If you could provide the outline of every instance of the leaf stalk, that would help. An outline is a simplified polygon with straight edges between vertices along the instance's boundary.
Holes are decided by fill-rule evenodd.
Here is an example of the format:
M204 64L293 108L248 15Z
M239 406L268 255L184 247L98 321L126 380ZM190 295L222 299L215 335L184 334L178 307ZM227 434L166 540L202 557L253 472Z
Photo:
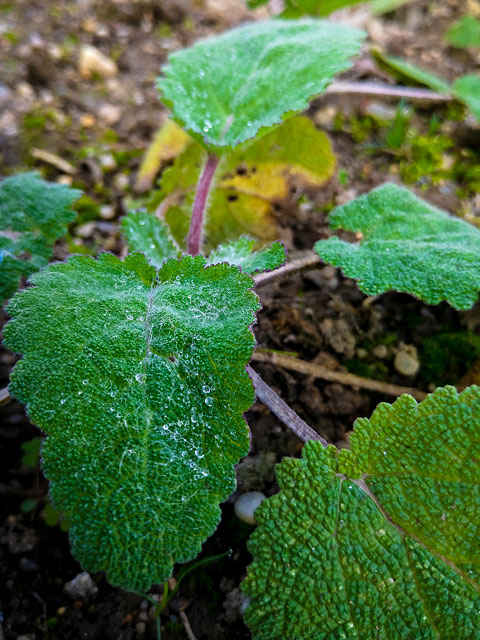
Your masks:
M202 246L204 221L206 205L214 174L219 162L219 157L214 154L209 153L207 160L200 177L197 188L194 201L189 231L187 239L187 252L194 256L199 254Z
M284 402L280 397L261 377L252 367L248 365L247 371L252 380L257 398L262 402L298 437L305 442L312 440L320 441L324 447L328 447L328 442L324 439L305 422L298 415L295 411Z

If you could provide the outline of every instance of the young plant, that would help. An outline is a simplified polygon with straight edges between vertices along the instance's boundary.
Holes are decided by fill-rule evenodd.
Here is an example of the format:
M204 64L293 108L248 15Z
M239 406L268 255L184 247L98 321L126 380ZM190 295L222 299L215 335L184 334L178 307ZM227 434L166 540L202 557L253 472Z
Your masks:
M171 56L158 85L174 119L208 151L195 195L185 255L181 256L166 227L153 227L141 213L130 217L125 228L130 240L138 238L151 263L140 253L129 254L124 261L105 253L96 260L80 255L52 265L30 278L33 286L16 295L7 309L12 318L3 332L7 346L23 356L11 375L10 394L26 404L29 417L48 435L41 450L45 475L50 479L53 504L71 521L72 552L88 571L106 571L108 580L127 589L142 591L169 578L174 563L193 559L219 523L220 505L235 488L234 464L249 452L249 431L242 414L254 403L253 385L245 369L255 345L250 328L259 306L251 277L226 260L239 261L251 273L283 263L285 250L278 244L252 255L252 244L244 240L216 250L209 261L201 255L205 207L214 174L222 153L258 134L266 134L287 115L306 108L309 99L324 90L335 74L350 66L349 58L359 50L364 34L346 27L315 20L275 21L245 25Z
M452 387L438 390L419 405L409 396L378 407L371 419L358 420L349 453L330 447L279 398L248 365L255 345L250 328L259 307L251 274L281 266L286 256L279 242L255 252L255 242L244 237L213 248L208 258L201 255L209 195L214 195L214 180L228 180L227 174L216 174L235 157L248 167L254 146L256 162L269 160L250 138L276 136L274 127L308 105L309 98L321 92L361 46L361 32L318 20L282 21L246 25L172 55L158 86L175 119L198 144L191 149L199 160L198 183L191 207L186 250L182 256L183 238L152 214L133 211L121 224L133 252L123 260L104 253L96 260L80 255L50 266L31 277L32 287L18 293L7 308L12 318L5 329L5 344L23 356L12 373L10 393L26 404L29 416L47 435L42 451L44 473L50 480L53 505L69 518L73 553L88 571L105 571L109 582L140 593L170 577L174 563L193 559L220 519L219 504L235 489L234 466L249 450L249 430L242 415L254 401L254 392L307 443L301 460L287 459L278 467L281 494L265 501L257 511L259 526L250 545L255 558L244 587L251 600L246 618L255 638L359 638L478 638L479 584L479 522L480 392L475 386L458 395ZM342 266L370 294L392 289L409 292L432 304L446 299L459 309L474 303L480 284L474 256L480 242L478 230L435 209L398 187L387 185L332 213L333 225L364 233L359 247L332 238L315 246L320 256ZM295 159L304 172L311 169L311 161ZM282 157L273 157L273 176Z

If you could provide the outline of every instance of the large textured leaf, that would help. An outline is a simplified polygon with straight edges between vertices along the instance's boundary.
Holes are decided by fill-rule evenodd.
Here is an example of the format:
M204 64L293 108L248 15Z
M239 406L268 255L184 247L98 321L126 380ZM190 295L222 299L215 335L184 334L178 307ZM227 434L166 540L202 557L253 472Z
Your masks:
M245 272L251 275L264 271L270 271L279 267L284 264L286 257L285 247L281 243L277 242L256 251L254 249L256 241L242 236L239 240L217 247L210 255L208 260L209 264L216 264L224 262L237 265Z
M174 563L186 561L197 555L204 540L214 531L220 516L219 504L235 489L234 464L249 451L249 434L243 415L255 397L246 369L255 342L249 328L259 304L251 290L252 278L225 264L206 267L204 257L169 259L157 273L141 254L133 254L122 261L110 254L102 254L98 260L77 255L65 263L55 263L32 278L35 286L16 295L7 309L13 318L5 329L5 341L12 350L24 355L12 374L10 393L26 404L30 418L49 435L42 450L45 473L50 480L53 504L71 520L72 553L88 571L105 570L110 581L127 589L143 590L169 577Z
M419 405L409 396L403 396L392 405L380 404L370 419L356 420L350 451L337 452L332 446L325 450L319 442L306 443L301 460L285 459L276 470L282 492L263 502L254 515L259 525L249 545L254 558L244 588L252 600L245 617L255 639L336 640L478 640L480 636L480 537L480 388L472 387L459 394L451 387L438 390Z
M272 204L287 198L295 186L319 187L334 173L335 159L328 137L322 132L316 129L309 119L300 116L293 117L262 137L246 143L229 153L224 153L217 169L217 177L208 205L206 226L207 248L211 248L227 240L236 240L242 233L266 241L271 240L278 236ZM182 247L188 230L195 190L201 169L206 159L206 153L199 143L193 142L162 175L161 188L152 201L152 209L162 210L176 240Z
M46 182L33 173L11 176L0 183L0 301L9 298L18 287L20 279L27 276L45 266L52 254L52 248L56 240L65 234L67 227L75 218L76 214L71 208L72 203L82 195L80 191L61 185Z
M353 231L362 236L359 244L349 243L334 237L316 243L315 248L321 259L341 268L346 276L357 279L359 288L368 295L375 295L391 290L409 293L432 305L445 300L458 309L468 309L476 302L480 285L480 233L475 227L432 206L417 197L407 189L391 184L386 184L345 205L337 207L330 215L331 228Z
M174 119L209 146L215 148L233 146L255 136L263 128L278 124L287 112L300 111L306 108L310 98L323 92L336 74L350 67L349 58L359 52L364 33L339 24L305 19L293 21L264 21L243 25L219 36L197 42L192 48L173 53L169 57L169 65L163 69L165 76L157 81L163 100L172 110Z
M179 250L171 236L168 226L154 215L143 211L133 211L122 218L121 223L123 232L126 238L130 251L137 251L143 253L154 267L161 267L165 260L172 257L178 257Z

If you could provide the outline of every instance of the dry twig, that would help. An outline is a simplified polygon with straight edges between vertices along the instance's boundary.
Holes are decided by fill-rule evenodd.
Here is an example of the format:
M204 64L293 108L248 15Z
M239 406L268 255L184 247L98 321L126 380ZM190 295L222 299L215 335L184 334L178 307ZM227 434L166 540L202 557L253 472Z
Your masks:
M399 396L403 394L408 394L414 397L417 401L422 401L428 394L418 389L396 385L351 374L347 372L335 371L323 366L305 361L292 356L286 355L279 353L270 353L257 349L253 355L253 360L259 362L267 362L311 376L353 387L357 387L382 393L393 396Z

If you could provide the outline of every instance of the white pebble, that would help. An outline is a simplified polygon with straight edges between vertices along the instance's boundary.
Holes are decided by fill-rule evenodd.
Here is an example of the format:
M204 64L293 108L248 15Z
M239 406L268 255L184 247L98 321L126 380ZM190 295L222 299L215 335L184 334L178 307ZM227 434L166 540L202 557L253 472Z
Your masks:
M256 509L266 497L262 492L253 491L251 492L246 492L239 497L235 503L234 508L235 513L239 519L249 524L255 524L256 522L254 517L254 513Z
M416 375L420 367L420 364L416 348L412 345L405 345L396 353L394 364L396 370L404 376L412 376Z

